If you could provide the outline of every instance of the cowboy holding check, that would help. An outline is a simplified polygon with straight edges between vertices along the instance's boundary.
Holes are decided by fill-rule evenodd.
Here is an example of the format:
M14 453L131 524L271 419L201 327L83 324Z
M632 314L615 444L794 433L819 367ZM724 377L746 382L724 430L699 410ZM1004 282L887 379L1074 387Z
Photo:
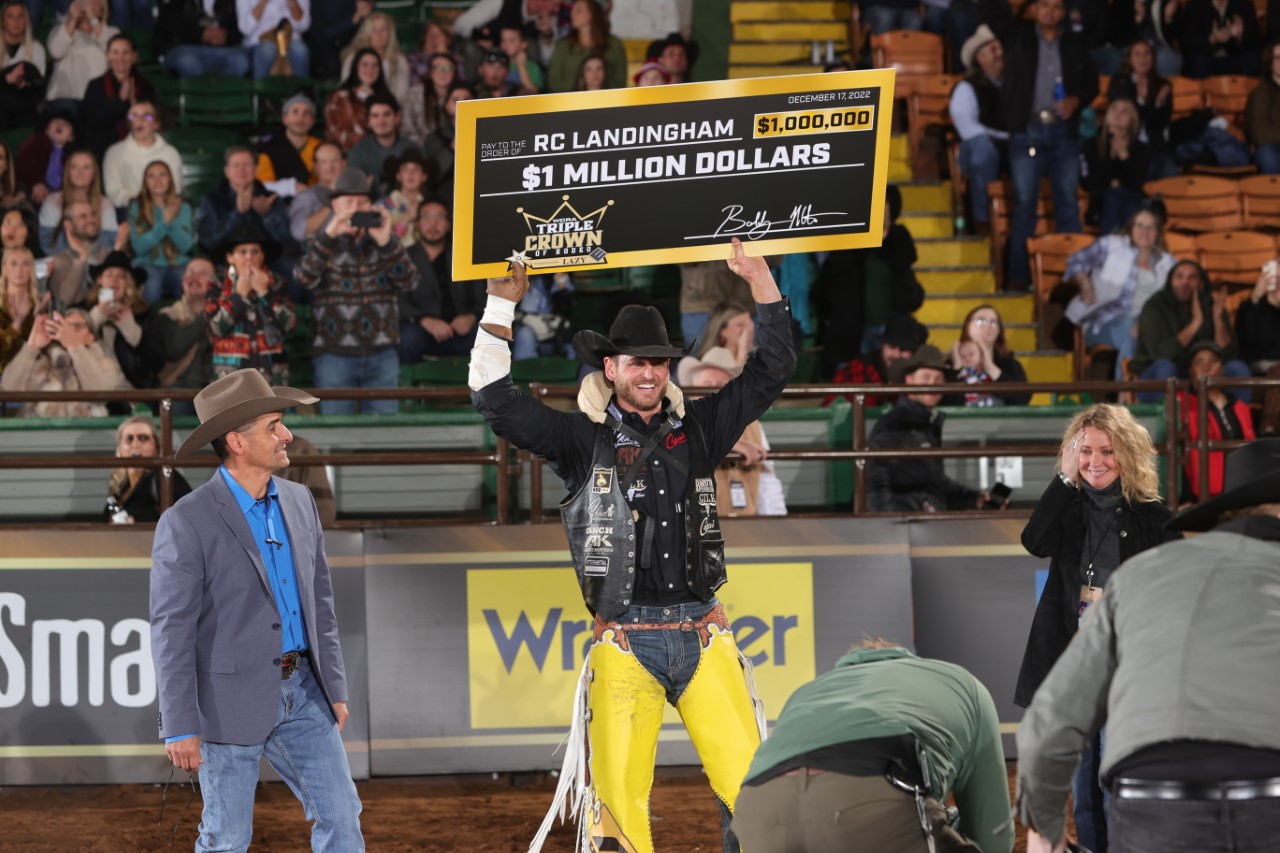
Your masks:
M749 356L741 374L712 395L687 402L670 379L670 360L685 353L670 345L664 321L656 308L633 305L622 309L607 336L581 330L572 340L579 359L600 371L583 379L576 413L559 412L519 392L511 380L509 343L514 309L530 285L522 262L514 255L512 277L488 282L488 301L472 355L469 381L475 406L497 435L547 460L569 489L561 512L584 602L596 621L582 674L560 789L532 849L539 850L560 804L575 803L581 841L595 850L652 851L648 799L664 702L678 709L720 802L726 840L730 814L751 757L763 734L764 713L752 683L750 665L738 651L715 592L726 580L723 539L717 515L715 470L747 426L768 410L796 368L789 309L762 258L747 256L736 238L727 265L749 283L759 311L758 349Z

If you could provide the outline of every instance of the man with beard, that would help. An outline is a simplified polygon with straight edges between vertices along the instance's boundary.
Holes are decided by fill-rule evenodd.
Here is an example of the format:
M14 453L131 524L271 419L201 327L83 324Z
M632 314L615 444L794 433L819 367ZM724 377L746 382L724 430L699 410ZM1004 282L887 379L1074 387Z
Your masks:
M47 289L52 295L55 309L80 304L87 297L89 285L89 266L101 263L114 246L104 242L100 219L88 201L76 201L65 205L63 212L63 226L68 248L50 257ZM128 244L128 231L126 227L117 232L114 248L122 251Z
M489 280L488 300L472 356L469 381L475 405L497 435L547 460L571 492L561 514L586 606L596 620L578 690L586 712L575 716L557 798L530 849L539 851L559 809L570 801L585 803L578 821L580 849L653 852L647 798L665 702L678 709L720 802L726 851L739 849L727 824L752 753L763 735L763 709L751 688L750 664L739 653L715 592L726 580L723 537L717 512L715 470L749 424L759 418L780 394L795 369L790 310L762 257L748 257L735 237L728 267L748 283L758 308L757 344L739 375L714 394L687 402L669 378L670 360L684 354L670 345L664 319L654 307L624 306L605 337L587 329L574 336L573 345L581 361L601 370L584 378L578 413L559 412L519 392L510 377L513 312L530 285L520 255L513 255L513 278Z
M484 307L484 284L478 281L453 281L450 243L451 221L449 207L442 200L428 199L419 206L415 225L417 240L407 251L417 269L419 282L413 290L400 292L400 359L403 364L419 363L425 356L464 355L470 351L475 341L479 317Z

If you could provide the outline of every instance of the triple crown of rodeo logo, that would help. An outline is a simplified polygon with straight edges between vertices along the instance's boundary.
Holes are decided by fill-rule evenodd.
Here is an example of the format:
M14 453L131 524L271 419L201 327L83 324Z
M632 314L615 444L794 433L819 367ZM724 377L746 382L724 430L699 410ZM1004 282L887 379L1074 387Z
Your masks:
M602 246L603 231L599 224L614 200L609 200L604 206L588 213L579 213L569 202L570 195L564 195L560 206L546 219L529 213L522 206L515 210L523 216L530 233L526 238L523 252L528 258L528 266L535 268L570 266L600 265L605 263L607 255Z

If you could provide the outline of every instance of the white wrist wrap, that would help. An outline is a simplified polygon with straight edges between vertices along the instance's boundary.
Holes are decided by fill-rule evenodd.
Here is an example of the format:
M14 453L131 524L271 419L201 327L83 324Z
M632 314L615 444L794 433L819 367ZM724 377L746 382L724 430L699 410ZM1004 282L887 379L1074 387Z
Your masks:
M480 322L508 328L513 326L516 303L503 297L490 294L487 299L485 310Z
M473 390L478 390L509 374L511 369L511 354L508 341L480 328L477 333L469 365L468 385Z

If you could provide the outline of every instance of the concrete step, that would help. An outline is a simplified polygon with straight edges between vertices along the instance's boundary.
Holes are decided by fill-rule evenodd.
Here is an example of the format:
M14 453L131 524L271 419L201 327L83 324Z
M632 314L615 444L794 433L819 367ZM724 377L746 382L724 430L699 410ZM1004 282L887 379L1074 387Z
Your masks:
M820 21L814 20L765 20L735 21L733 25L733 42L758 42L787 41L804 42L808 45L813 41L821 41L824 53L827 41L833 41L837 54L847 50L848 22L837 20Z
M899 218L899 223L906 227L913 237L918 241L930 238L952 238L954 234L954 221L950 214L905 213ZM892 179L894 168L891 160L890 174Z
M921 266L918 262L914 269L918 279L928 295L937 294L982 294L995 293L996 283L993 270L989 265L971 266L937 267Z
M1033 351L1037 345L1037 330L1035 324L1019 324L1005 324L1006 341L1014 351ZM937 347L946 354L960 337L962 324L956 323L933 325L929 327L929 343Z
M947 213L952 209L950 182L921 182L919 183L903 183L898 185L903 198L903 210L914 212Z
M736 41L729 46L729 59L730 65L751 63L755 64L766 63L789 63L802 62L806 64L806 73L812 73L821 70L821 66L810 65L812 50L811 40L807 41ZM837 44L837 53L845 49Z
M728 74L728 79L748 79L818 73L822 71L821 66L814 66L808 63L806 55L804 64L783 65L761 64L757 63L754 56L748 61L740 63L730 63Z
M942 266L990 266L990 247L988 238L980 237L966 236L964 237L915 239L918 256L917 267Z
M1073 377L1073 357L1071 353L1058 350L1017 352L1015 348L1015 355L1027 371L1028 381L1043 382L1071 381Z
M851 15L851 3L838 0L741 0L729 3L730 19L736 23L742 21L795 21L804 20L822 22L835 20L847 23Z
M981 305L987 304L995 307L1006 324L1021 324L1032 323L1034 319L1034 298L1027 294L1009 294L1005 293L973 294L962 293L958 294L929 294L922 306L914 315L917 320L931 328L936 325L961 324L971 310Z

